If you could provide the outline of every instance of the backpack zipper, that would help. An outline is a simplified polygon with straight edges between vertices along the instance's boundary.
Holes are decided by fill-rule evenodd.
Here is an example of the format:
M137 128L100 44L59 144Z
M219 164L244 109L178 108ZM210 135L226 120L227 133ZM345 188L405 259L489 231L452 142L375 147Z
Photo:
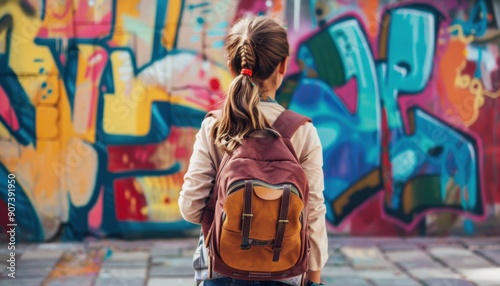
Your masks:
M282 190L285 184L280 184L274 185L258 180L253 180L254 184L254 185L259 186L265 187L271 189L278 190ZM229 195L235 191L236 190L243 187L246 183L244 181L240 181L236 183L231 185L228 190L227 194ZM291 185L291 192L298 196L300 198L301 198L300 193L296 187L292 184Z

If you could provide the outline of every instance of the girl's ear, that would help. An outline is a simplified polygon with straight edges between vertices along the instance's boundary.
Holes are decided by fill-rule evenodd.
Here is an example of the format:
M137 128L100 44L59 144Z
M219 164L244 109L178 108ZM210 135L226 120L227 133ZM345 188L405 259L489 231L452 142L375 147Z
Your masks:
M278 72L282 75L284 75L286 73L288 65L289 60L289 56L287 56L287 58L286 56L280 64L279 63Z
M230 63L230 60L228 60L226 64L227 64L228 69L233 78L237 76L238 75L234 72Z

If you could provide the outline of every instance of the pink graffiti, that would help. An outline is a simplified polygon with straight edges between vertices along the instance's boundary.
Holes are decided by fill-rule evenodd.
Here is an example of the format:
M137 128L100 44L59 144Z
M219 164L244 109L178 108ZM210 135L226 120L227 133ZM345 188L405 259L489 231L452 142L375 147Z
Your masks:
M158 144L149 144L147 145L138 145L116 146L109 146L108 149L109 158L108 164L108 168L110 172L122 172L126 171L149 170L154 170L158 169L157 167L150 159L156 151L159 146Z
M0 117L2 117L10 128L15 131L19 130L19 122L16 114L6 93L2 87L0 85Z
M102 223L103 213L103 199L104 187L101 187L98 198L95 204L89 212L88 217L89 228L92 229L97 230L101 227Z
M357 88L357 84L356 82L357 80L354 76L353 78L343 85L339 87L334 88L335 93L342 101L350 112L354 114L355 113L358 99L358 97L353 95L359 94L358 93Z
M89 66L87 68L85 72L85 78L90 78L92 83L97 85L99 80L106 65L108 58L108 53L104 50L98 50L88 57ZM92 92L90 98L90 109L88 110L95 111L96 109L96 104L98 96L98 89L96 85L96 88L92 88ZM91 128L93 123L93 116L88 116L87 128Z

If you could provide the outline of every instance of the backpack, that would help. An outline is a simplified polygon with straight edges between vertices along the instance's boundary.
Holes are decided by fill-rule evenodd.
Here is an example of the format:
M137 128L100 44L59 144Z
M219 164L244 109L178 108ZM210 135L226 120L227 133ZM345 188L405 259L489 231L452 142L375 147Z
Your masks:
M217 171L213 191L201 218L202 230L209 256L209 277L213 278L220 275L243 280L258 280L263 281L288 279L303 275L308 270L309 242L307 230L308 195L309 191L307 177L301 166L290 139L300 126L312 120L287 109L277 119L273 126L278 133L272 131L257 131L246 138L244 142L230 154L225 153ZM207 113L207 116L220 116L220 111Z

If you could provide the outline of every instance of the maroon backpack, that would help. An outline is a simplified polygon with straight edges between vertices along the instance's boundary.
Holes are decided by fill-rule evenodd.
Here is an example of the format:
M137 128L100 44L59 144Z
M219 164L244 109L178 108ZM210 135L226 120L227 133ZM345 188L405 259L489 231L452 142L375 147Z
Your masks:
M298 128L311 119L286 109L278 118L272 127L280 134L272 131L256 131L245 139L244 143L230 154L225 154L217 171L212 194L202 216L202 228L209 255L209 275L211 279L216 273L237 279L250 280L280 280L302 275L308 270L309 240L307 230L308 195L309 191L307 177L301 166L290 140ZM218 117L221 111L216 111L206 115Z

